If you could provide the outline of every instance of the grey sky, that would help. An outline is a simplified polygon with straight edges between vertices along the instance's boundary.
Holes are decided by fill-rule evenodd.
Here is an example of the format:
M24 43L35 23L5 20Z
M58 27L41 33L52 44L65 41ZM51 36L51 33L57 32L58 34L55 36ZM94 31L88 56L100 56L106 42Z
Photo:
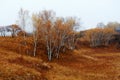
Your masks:
M85 28L95 27L97 23L102 22L106 24L108 22L115 21L120 22L120 9L119 11L120 5L120 0L0 0L0 25L7 25L15 23L16 20L18 16L18 12L20 9L21 8L29 10L31 13L34 12L38 12L45 9L48 10L52 10L56 12L57 16L65 16L63 17L70 16L75 16L81 18L82 26Z

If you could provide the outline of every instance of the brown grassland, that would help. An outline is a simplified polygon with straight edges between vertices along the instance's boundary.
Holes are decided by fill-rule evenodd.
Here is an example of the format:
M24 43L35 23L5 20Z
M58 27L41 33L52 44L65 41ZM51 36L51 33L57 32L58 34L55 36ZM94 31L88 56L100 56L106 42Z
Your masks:
M0 37L0 80L120 80L120 50L115 48L115 46L104 47L96 48L90 48L89 46L81 44L77 44L80 45L81 45L80 48L73 51L69 51L64 54L61 54L59 59L53 59L50 63L47 59L45 53L42 49L39 49L38 53L36 54L40 56L38 56L34 57L30 55L24 55L24 49L26 49L26 48L20 48L20 38L2 37ZM27 49L32 50L34 48L28 47L27 46ZM20 51L23 50L23 52ZM28 44L31 45L33 44Z

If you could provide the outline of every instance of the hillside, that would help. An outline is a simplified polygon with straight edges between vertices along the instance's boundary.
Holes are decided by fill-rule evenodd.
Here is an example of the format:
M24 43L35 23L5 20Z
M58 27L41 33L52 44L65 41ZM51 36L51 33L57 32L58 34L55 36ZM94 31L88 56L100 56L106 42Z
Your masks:
M119 80L120 78L120 50L116 49L113 47L105 47L97 48L81 47L80 49L72 51L73 52L69 51L61 56L60 57L59 59L54 59L50 62L46 59L44 53L39 53L44 55L37 57L35 57L22 54L24 53L19 53L15 50L17 46L18 44L19 46L19 40L18 42L17 38L2 38L1 36L0 41L0 79L3 80ZM9 43L9 45L5 45Z

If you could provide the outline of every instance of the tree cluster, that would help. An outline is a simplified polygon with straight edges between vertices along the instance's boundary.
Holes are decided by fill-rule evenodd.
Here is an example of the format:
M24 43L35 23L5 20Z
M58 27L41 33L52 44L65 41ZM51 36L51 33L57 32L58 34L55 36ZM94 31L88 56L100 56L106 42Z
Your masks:
M109 45L111 40L112 40L113 36L116 32L116 29L120 27L120 24L116 22L111 22L106 25L102 24L104 23L99 23L95 29L92 29L85 32L84 37L86 41L88 41L91 47L106 46L108 46Z
M62 18L56 17L54 12L52 11L47 11L45 10L43 11L38 14L34 14L32 18L33 20L34 31L33 35L34 41L34 55L35 57L37 46L40 46L36 44L40 42L41 42L45 45L49 61L50 60L51 60L54 55L57 59L58 58L60 53L63 52L65 52L66 49L72 50L75 49L76 36L75 35L76 31L75 30L79 25L78 21L76 21L78 20L72 17L66 18Z
M15 24L7 26L1 26L0 29L1 36L5 37L6 36L8 35L5 33L11 33L9 34L13 37L17 36L17 34L21 31L23 30L17 25Z

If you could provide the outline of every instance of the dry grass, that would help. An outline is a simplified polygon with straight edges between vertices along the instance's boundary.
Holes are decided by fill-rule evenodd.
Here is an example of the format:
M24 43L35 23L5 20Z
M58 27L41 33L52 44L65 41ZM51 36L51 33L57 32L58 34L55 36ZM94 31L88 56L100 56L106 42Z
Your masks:
M22 55L15 50L16 48L15 47L19 45L19 41L18 38L4 38L0 37L0 80L120 80L120 50L117 50L112 47L110 48L97 48L81 47L80 49L72 51L73 52L69 51L66 53L61 55L59 59L55 59L51 62L49 62L43 57L47 57L45 55L40 57L33 57L25 55ZM45 54L41 52L40 54ZM9 43L11 44L8 44Z
M35 64L37 60L38 63L41 63L40 66L41 64L42 66L42 60L30 57L24 56L20 56L22 55L9 51L8 53L8 50L0 49L0 56L1 54L0 63L0 77L4 80L17 80L15 79L20 80L30 80L30 79L34 80L38 80L42 79L42 76L40 71L38 71L35 69L31 67L26 66L27 64L34 65L29 63L31 62L32 63L34 62ZM26 64L22 63L24 62L29 62ZM24 60L23 62L21 61Z

